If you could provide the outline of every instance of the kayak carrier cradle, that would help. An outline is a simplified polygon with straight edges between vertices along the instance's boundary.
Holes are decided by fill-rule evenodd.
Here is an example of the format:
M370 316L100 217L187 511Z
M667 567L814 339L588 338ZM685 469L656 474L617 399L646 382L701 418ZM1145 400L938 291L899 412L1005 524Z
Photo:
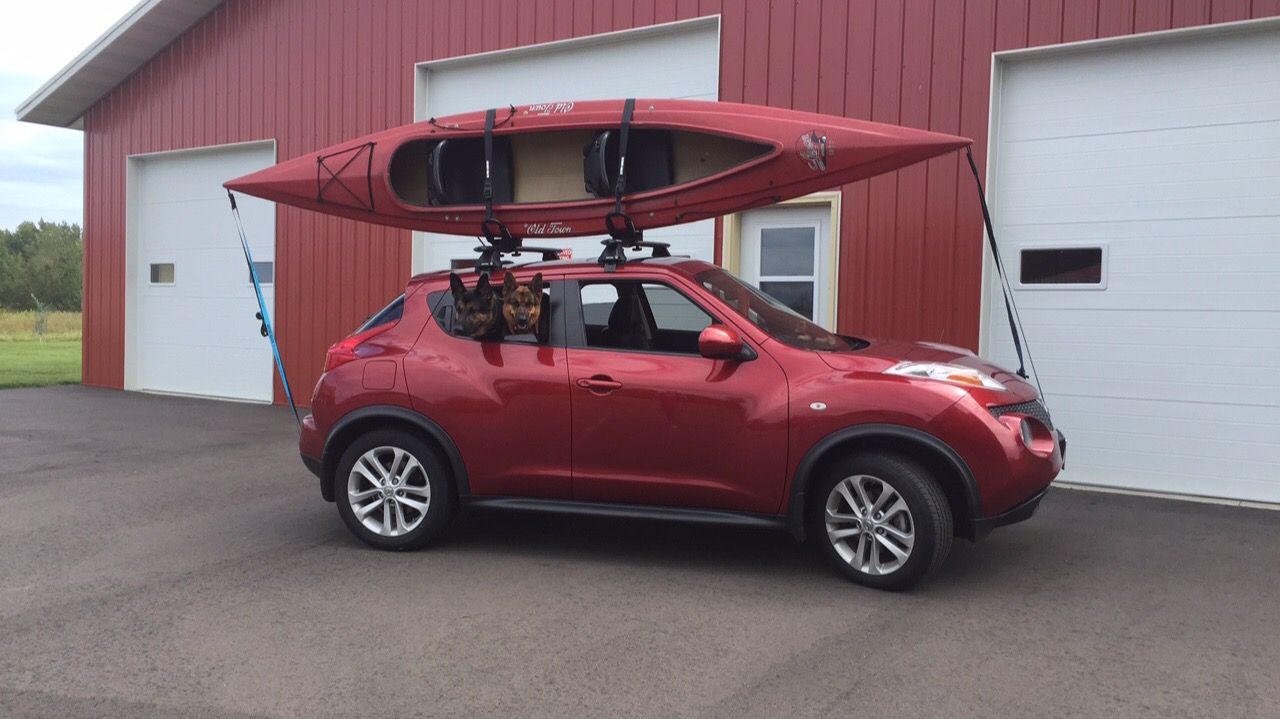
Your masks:
M627 213L616 211L605 216L605 224L609 238L601 241L605 247L597 261L607 272L611 272L627 262L625 251L631 249L649 248L653 250L652 257L663 258L671 256L668 243L647 241L643 240L643 232L637 229Z
M504 223L495 219L488 219L482 222L481 228L487 243L474 249L481 254L476 262L475 268L478 272L487 273L503 269L503 255L519 256L525 252L540 254L543 261L550 261L558 259L562 250L558 248L524 246L520 238L513 237Z

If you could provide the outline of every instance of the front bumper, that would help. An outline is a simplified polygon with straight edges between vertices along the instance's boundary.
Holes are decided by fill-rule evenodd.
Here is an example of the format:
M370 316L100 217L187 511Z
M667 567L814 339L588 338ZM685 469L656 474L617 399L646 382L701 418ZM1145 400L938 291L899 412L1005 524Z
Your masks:
M1048 492L1050 487L1045 487L1030 498L1001 514L991 517L975 519L973 523L973 537L975 541L983 538L992 532L995 528L1027 520L1035 513L1041 501Z

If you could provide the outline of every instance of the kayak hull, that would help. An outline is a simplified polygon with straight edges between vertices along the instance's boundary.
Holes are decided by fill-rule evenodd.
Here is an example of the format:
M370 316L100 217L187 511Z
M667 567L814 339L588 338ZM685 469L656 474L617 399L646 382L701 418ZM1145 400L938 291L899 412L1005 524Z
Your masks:
M623 195L622 209L640 230L691 222L770 204L878 175L970 145L965 138L903 127L797 111L733 103L664 99L637 99L631 127L633 133L659 130L722 138L761 148L754 156L729 167L689 181ZM431 206L405 200L403 169L394 169L397 151L413 142L429 146L437 141L484 137L485 112L474 112L397 127L304 155L225 183L230 190L313 211L372 223L443 234L478 235L487 212L482 202ZM521 146L537 146L540 138L573 131L618 130L623 109L623 99L520 106L496 111L494 139L524 140ZM517 238L566 237L604 234L605 216L614 210L615 200L612 196L549 201L494 203L493 214ZM536 172L530 159L516 171Z

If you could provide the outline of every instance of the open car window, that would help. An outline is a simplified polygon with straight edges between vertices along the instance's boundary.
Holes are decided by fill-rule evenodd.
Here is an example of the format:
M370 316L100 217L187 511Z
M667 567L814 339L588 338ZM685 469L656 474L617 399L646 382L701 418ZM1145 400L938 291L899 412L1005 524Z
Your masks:
M452 293L446 290L429 293L427 300L434 321L446 333L461 340L474 341L493 341L515 344L545 344L564 345L563 324L560 318L562 290L561 283L551 280L543 289L537 331L532 333L512 334L507 331L500 298L495 305L493 330L482 338L468 336L463 330Z
M698 355L698 337L702 330L714 321L712 316L678 290L656 280L593 280L580 283L579 288L583 322L583 344L594 348Z
M863 341L834 334L796 313L787 306L723 270L716 269L702 272L694 278L709 292L746 320L782 343L801 349L824 351L835 351L861 349L867 344Z

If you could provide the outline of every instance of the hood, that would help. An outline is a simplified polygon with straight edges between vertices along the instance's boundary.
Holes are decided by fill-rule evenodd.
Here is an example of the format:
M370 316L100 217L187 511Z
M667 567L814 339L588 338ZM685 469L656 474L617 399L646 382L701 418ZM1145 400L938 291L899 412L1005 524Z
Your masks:
M931 362L949 363L979 370L1007 387L1006 393L1015 396L1010 402L1035 400L1039 397L1035 386L1012 371L981 358L964 348L938 343L891 340L869 340L870 345L859 350L843 352L817 352L823 361L833 369L843 371L880 372L903 361Z

